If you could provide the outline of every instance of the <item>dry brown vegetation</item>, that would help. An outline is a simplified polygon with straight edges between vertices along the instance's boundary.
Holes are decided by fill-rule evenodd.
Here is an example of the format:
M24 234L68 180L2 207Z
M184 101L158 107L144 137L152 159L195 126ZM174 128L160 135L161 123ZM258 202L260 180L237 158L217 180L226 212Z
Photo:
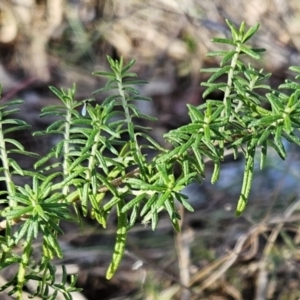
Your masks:
M106 67L105 55L137 59L136 72L151 83L140 90L143 95L153 97L153 105L143 108L159 118L153 134L160 142L162 133L185 122L186 103L199 104L202 100L199 82L205 79L198 69L218 63L205 57L207 52L218 47L210 42L211 37L228 35L224 19L228 18L237 24L244 20L250 26L260 21L261 29L252 43L268 50L259 65L274 74L270 82L275 86L289 76L287 66L300 64L300 5L298 1L269 0L261 1L232 0L224 1L176 0L130 1L112 0L108 1L94 0L1 0L0 5L0 80L4 90L2 102L22 95L27 103L22 114L35 127L45 126L38 118L38 108L49 102L55 101L46 89L47 85L68 86L77 81L79 98L86 98L102 83L90 76L91 72ZM65 261L71 271L79 272L79 285L85 289L82 294L74 295L74 299L160 299L236 299L300 299L300 272L299 190L291 188L286 191L284 181L287 176L299 181L299 169L291 168L299 159L297 152L293 152L287 164L280 169L277 162L270 161L271 167L275 167L276 176L265 173L257 174L259 179L251 200L253 204L242 218L235 219L233 208L235 204L234 181L230 187L212 187L206 184L191 193L195 203L203 197L194 214L185 216L182 211L182 232L174 235L168 220L161 220L158 230L153 233L150 228L141 225L133 229L130 235L126 254L121 269L111 281L106 281L104 274L112 252L113 236L109 230L103 230L90 221L85 224L82 232L77 231L74 224L63 224L66 235L60 240L65 249ZM54 141L39 141L34 143L28 142L35 147L45 147ZM114 229L114 219L109 226ZM2 281L8 275L4 271ZM24 142L28 137L20 136Z

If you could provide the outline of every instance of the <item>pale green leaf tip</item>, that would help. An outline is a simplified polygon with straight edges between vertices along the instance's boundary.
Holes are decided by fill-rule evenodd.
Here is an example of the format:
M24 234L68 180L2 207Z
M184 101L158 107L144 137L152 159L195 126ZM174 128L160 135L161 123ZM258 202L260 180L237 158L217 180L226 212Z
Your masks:
M239 217L243 212L243 210L239 210L237 209L235 213L236 217Z
M106 275L106 279L108 280L112 279L113 275L114 277L114 272L113 272L109 269L108 268Z

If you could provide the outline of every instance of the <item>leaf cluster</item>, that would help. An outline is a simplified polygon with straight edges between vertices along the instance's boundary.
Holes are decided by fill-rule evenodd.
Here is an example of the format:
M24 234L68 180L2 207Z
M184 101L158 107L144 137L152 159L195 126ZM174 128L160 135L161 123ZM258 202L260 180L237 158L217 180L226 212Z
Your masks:
M91 98L81 101L76 101L76 86L67 89L49 88L60 101L60 105L45 107L40 114L42 118L50 117L55 120L43 131L35 132L34 136L55 134L59 142L41 158L35 153L29 152L16 140L9 137L9 133L30 128L27 123L14 117L23 101L12 101L0 105L0 152L2 164L0 179L6 186L6 190L1 192L1 228L5 230L5 235L0 237L0 269L17 264L19 269L9 282L1 288L21 300L23 287L30 280L36 280L38 284L37 292L32 293L45 299L53 299L61 292L66 299L71 299L71 293L76 290L76 276L66 285L67 275L64 268L62 283L57 283L55 277L56 267L51 263L55 257L62 258L63 254L58 239L63 232L60 226L62 219L80 223L80 218L90 216L106 229L108 216L115 210L117 217L116 241L111 263L107 272L107 279L111 278L117 270L125 250L127 233L138 222L149 224L155 231L162 211L166 211L175 230L180 231L178 204L190 211L194 210L182 190L193 181L201 182L205 177L206 161L213 161L214 167L211 183L217 182L220 176L222 161L230 150L236 159L241 153L245 159L243 182L236 212L238 216L245 210L252 184L255 162L255 155L260 154L260 168L264 167L269 148L274 148L283 160L286 156L284 140L299 145L298 131L300 126L300 83L288 80L275 91L267 83L271 75L242 62L245 56L258 60L263 49L250 47L247 41L259 30L259 25L246 29L244 22L238 28L227 20L231 33L231 38L216 38L213 42L229 45L230 50L210 52L207 56L220 56L220 67L200 70L211 74L207 81L201 84L206 87L203 97L207 98L205 103L199 106L188 105L190 123L164 134L164 139L171 144L171 148L164 148L150 136L150 128L137 124L136 119L152 121L156 119L139 111L136 102L152 100L140 95L136 85L147 83L131 71L135 61L124 64L123 59L117 60L107 57L111 71L95 71L94 75L107 77L107 84L93 93L109 94L100 105ZM37 158L33 170L24 170L13 158L14 153ZM42 239L42 255L38 261L34 256L34 241ZM24 177L31 184L17 185L14 180L16 175ZM223 101L208 98L214 91L222 91ZM155 155L151 160L146 156L149 150L154 151ZM293 71L300 73L300 67L291 67ZM70 213L73 206L77 215ZM181 172L175 174L175 169Z
M256 152L260 153L260 168L264 168L269 147L273 148L283 160L287 157L283 140L300 145L298 136L300 111L299 92L299 83L288 80L278 88L292 91L287 94L279 90L273 90L267 83L272 74L264 74L263 69L257 70L250 64L246 65L241 59L245 56L255 59L260 59L259 53L264 49L254 48L245 44L255 33L259 28L259 24L246 30L243 22L238 29L227 19L228 25L231 31L232 38L218 38L211 41L228 45L234 49L227 51L217 51L209 53L208 56L221 56L220 67L216 68L202 69L201 72L207 72L212 74L207 81L201 84L207 88L203 94L207 99L205 103L197 107L188 105L191 122L164 135L175 147L173 154L180 156L180 160L185 161L180 149L188 148L195 160L189 168L205 176L205 156L214 162L214 171L211 180L213 184L219 179L221 162L223 161L225 153L229 150L233 152L235 159L241 152L245 158L244 174L240 197L237 204L236 215L238 216L245 210L252 184ZM215 91L221 91L223 95L223 101L217 101L207 97ZM300 72L299 67L290 67L292 71ZM218 82L222 78L226 78L225 82Z

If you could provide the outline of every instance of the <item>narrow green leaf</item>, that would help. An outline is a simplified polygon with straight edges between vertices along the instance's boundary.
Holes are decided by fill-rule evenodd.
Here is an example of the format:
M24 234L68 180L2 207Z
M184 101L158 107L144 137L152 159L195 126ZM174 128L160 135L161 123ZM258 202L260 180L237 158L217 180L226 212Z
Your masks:
M16 148L22 151L24 150L24 146L20 143L14 139L6 138L3 140L7 143L13 144Z
M27 234L26 238L29 243L34 237L36 239L38 237L38 233L39 221L37 216L34 216L30 218L32 219L31 224L32 225L28 228L27 232Z
M286 158L286 152L281 138L283 126L277 126L275 130L275 135L274 142L277 147L277 149L275 149L283 160L284 159Z
M245 46L241 46L240 48L242 52L246 54L254 59L258 59L256 60L260 59L260 55L258 54L254 51L252 50L254 49L251 49Z
M59 90L55 87L53 86L49 86L49 88L53 94L54 94L64 103L65 103L64 94L63 92Z
M203 128L204 130L204 136L205 140L209 143L211 140L211 131L209 126L205 124Z
M16 173L22 176L24 176L24 174L23 170L15 160L11 158L9 158L9 163L12 168L16 171Z
M141 212L140 211L140 216L144 216L151 208L157 200L159 196L159 194L155 193L156 194L152 194L151 196L144 206Z
M265 140L262 144L261 149L260 164L260 168L261 170L265 167L267 158L267 143Z
M155 231L157 227L158 223L158 214L157 210L153 205L151 208L151 223L152 231ZM147 217L146 215L145 219Z
M178 214L176 210L177 210L175 206L174 205L174 201L169 199L165 202L165 207L169 215L170 219L172 223L172 225L175 231L178 232L180 231L180 228L178 220L180 219L180 215Z
M6 135L7 133L19 131L29 129L32 127L29 125L22 125L24 126L19 125L17 126L10 127L4 130L3 131L3 135Z
M206 73L204 72L211 73L215 73L220 71L222 69L220 68L204 68L200 70L200 73Z
M52 258L56 255L58 258L62 258L63 256L63 254L57 239L57 236L53 236L52 234L54 233L50 232L47 232L43 231L44 235L43 236L44 240L46 243L46 247L48 248L51 259Z
M15 240L15 244L18 244L24 237L28 231L28 230L31 225L31 221L29 220L28 220L24 222L19 229L14 235Z
M82 154L82 155L75 159L72 163L68 168L70 171L76 168L77 167L81 166L81 163L87 160L90 156L90 154ZM86 168L84 167L82 167L82 175L85 172Z
M258 30L260 26L260 23L257 23L256 25L249 28L247 32L243 35L242 42L244 43L248 41Z
M212 82L213 82L218 78L223 75L223 74L228 73L231 68L231 67L232 66L229 65L225 66L221 68L217 71L209 78L207 82L211 83Z
M6 102L0 106L0 110L1 109L12 106L17 105L23 104L24 102L24 101L19 99L17 100L13 100Z
M25 155L31 157L37 158L41 156L40 155L36 153L23 150L11 149L13 150L8 150L7 153L12 153Z
M132 59L125 67L124 65L124 69L123 67L121 73L123 76L127 74L124 74L135 64L136 60L134 59Z
M201 171L201 176L204 176L204 169L205 167L202 154L199 148L194 145L192 145L193 152L198 163L199 167Z
M95 72L93 72L92 75L101 76L103 76L109 78L115 78L115 74L113 72L97 71Z
M231 51L227 53L223 58L220 64L222 66L224 66L227 62L233 58L233 57L237 52L235 51Z
M53 113L60 111L65 111L66 109L66 107L61 105L50 105L48 106L47 106L43 108L42 107L42 111L41 109L42 113L45 112L55 112Z
M212 51L210 52L205 56L210 57L221 56L225 56L228 52L229 51Z
M50 125L47 129L47 131L58 130L62 130L64 127L66 121L64 120L60 120L56 121Z
M285 133L286 131L289 135L292 131L292 127L291 120L289 116L290 115L286 115L284 118L284 127Z
M158 184L153 183L153 184L148 183L143 181L143 180L136 178L128 178L124 181L129 184L130 184L131 188L132 188L140 190L153 191L161 192L165 190L165 187Z
M133 207L130 217L129 223L127 227L127 231L132 228L135 224L138 216L139 204L138 204L134 206Z
M239 31L240 35L243 36L245 31L245 22L242 22L240 26Z
M240 196L237 205L236 212L236 216L240 216L244 211L246 207L251 189L252 185L253 176L254 170L254 158L255 152L253 149L248 155L246 158L246 163L244 173L243 182Z
M229 39L221 38L214 38L210 41L217 43L227 44L235 46L236 45L234 41Z
M266 96L270 103L272 107L273 114L278 114L282 115L282 111L284 110L284 106L280 98L279 99L276 95L269 93L265 95Z
M179 151L178 152L178 156L180 156L186 153L187 153L188 149L190 149L191 145L192 145L194 141L192 138L190 139L185 143L179 147L178 146Z
M155 204L155 209L158 210L163 206L165 201L170 197L172 191L170 190L166 190L158 199L158 200Z
M220 175L220 162L218 161L214 161L214 167L212 176L211 181L212 184L216 183L219 179Z
M185 197L180 197L176 199L182 204L184 208L191 212L194 212L194 208L189 204L190 203L183 198Z
M150 144L154 146L154 149L162 151L166 150L159 144L159 143L150 136L142 132L138 132L137 134L136 132L136 136L141 136L147 140Z
M282 119L282 116L280 115L268 115L270 116L262 117L259 119L254 120L249 124L248 128L259 126L264 126L268 127L273 125L273 123L278 121Z
M147 194L145 193L141 193L141 194L137 196L131 200L126 204L122 207L122 212L124 213L126 212L138 204L145 198Z
M234 40L237 41L240 39L240 35L239 32L232 22L227 19L225 20L227 24L231 31L231 34Z
M300 138L294 135L292 134L294 133L290 133L290 134L284 132L283 135L284 138L289 141L289 142L294 143L299 146L300 146Z
M113 207L117 205L116 204L120 201L121 201L120 197L114 196L112 199L103 206L103 211L107 212L108 211Z
M126 72L125 74L121 76L123 79L129 77L129 78L136 77L137 77L137 74L133 72ZM125 80L123 80L123 85L125 82Z
M133 80L127 80L123 81L123 85L126 88L123 89L126 89L127 86L130 85L131 85L148 84L149 82L145 80L137 79ZM134 90L134 93L135 95L137 91L139 95L139 93L138 90L134 89L135 88L131 88ZM136 78L137 75L134 73L128 73L127 72L126 77L130 74L134 74Z
M3 111L2 112L2 117L5 117L10 115L13 114L13 115L21 111L20 110L19 108L15 108L13 109L6 109ZM25 123L26 125L26 122L22 120L18 120L18 121L22 121L24 125ZM5 121L8 119L2 119ZM0 109L1 111L1 106Z
M289 70L299 73L300 73L300 67L298 66L291 66L290 68L289 66Z
M131 93L135 95L139 95L140 94L139 91L129 86L125 86L124 88L123 86L123 91L125 91Z
M191 118L192 121L195 122L199 121L204 120L204 115L201 111L200 108L194 106L189 104L187 104L187 106L189 110L189 114Z
M208 87L205 91L202 96L204 97L202 98L206 98L206 96L215 91L219 90L223 91L223 89L227 87L227 84L225 83L201 83L202 86L208 86Z
M120 264L122 258L124 254L125 250L127 235L127 214L121 211L124 205L124 201L120 201L117 205L118 224L116 240L112 260L109 266L106 274L106 278L109 280L111 279L117 270Z
M2 213L2 216L7 218L10 219L17 219L21 217L26 214L30 213L32 211L32 207L31 206L25 207L17 206L19 207L15 207L11 210L5 211Z
M158 164L159 163L165 163L165 162L174 160L178 157L178 153L180 150L179 146L178 148L175 148L169 152L167 152L163 154L156 160Z
M264 130L263 130L258 139L257 144L258 145L262 145L269 136L271 133L272 129L270 129L269 127L267 128Z
M34 168L36 169L43 165L44 164L53 157L55 156L55 153L54 152L50 152L50 153L43 157L37 162L34 164Z
M66 177L62 182L54 185L53 187L54 189L56 185L62 186L60 185L70 185L72 184L72 180L77 177L79 177L83 175L82 173L82 169L78 169L80 170L73 170L73 172Z
M128 100L133 101L152 101L152 98L148 97L140 96L142 95L138 95L136 96L132 96L127 100L130 101Z

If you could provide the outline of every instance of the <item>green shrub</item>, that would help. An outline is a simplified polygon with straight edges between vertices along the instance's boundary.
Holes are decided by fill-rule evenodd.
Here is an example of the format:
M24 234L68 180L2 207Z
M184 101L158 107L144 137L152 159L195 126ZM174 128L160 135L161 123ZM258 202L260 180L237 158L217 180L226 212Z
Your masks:
M55 121L44 132L35 132L34 135L60 135L61 139L46 156L40 157L35 153L27 152L18 141L7 136L11 132L27 129L29 124L13 117L22 101L17 100L0 104L0 125L1 179L6 185L6 190L1 192L1 202L5 207L1 212L2 221L0 225L5 234L0 237L1 256L0 265L1 269L17 264L18 270L14 277L0 289L21 299L23 287L30 280L37 280L38 286L35 294L47 299L55 299L58 293L62 293L66 299L71 299L71 293L76 290L76 276L72 276L69 285L65 285L68 277L64 268L61 283L55 282L56 269L52 262L55 257L62 258L63 254L57 236L63 233L60 227L61 220L77 221L81 217L90 216L105 228L109 214L116 208L117 220L116 242L112 260L107 272L107 279L111 278L117 270L125 249L127 232L134 226L138 217L144 224L151 223L152 229L156 229L161 211L166 210L175 230L180 230L176 205L180 204L189 211L193 210L182 190L193 181L202 181L205 175L205 163L208 159L215 164L211 182L216 183L219 178L221 163L229 149L236 158L240 152L245 158L244 176L240 196L237 202L236 215L238 216L245 210L252 184L255 154L260 154L260 168L264 167L269 147L274 148L283 160L287 156L282 140L300 145L297 131L300 126L300 84L288 80L278 88L291 89L290 95L270 88L265 81L272 75L256 69L250 64L246 65L240 60L244 55L258 60L263 49L256 49L245 45L258 29L259 24L246 30L243 22L239 29L227 20L232 38L215 38L213 42L229 45L233 50L210 52L208 56L221 56L220 67L200 70L212 74L207 82L201 84L207 88L204 97L217 90L224 92L223 102L210 99L200 106L188 105L190 123L164 134L164 139L172 145L171 150L160 146L149 134L150 128L136 125L135 118L155 121L153 117L141 113L135 105L135 101L150 101L145 97L141 96L134 86L146 83L130 71L135 60L124 66L123 59L116 61L108 57L110 72L97 72L93 74L108 78L107 84L94 93L111 92L102 104L94 104L92 99L81 102L75 100L75 86L68 90L49 88L60 100L62 105L45 107L40 117L55 116ZM12 157L14 153L37 157L33 170L23 170ZM33 242L42 235L42 255L40 261L33 261ZM22 176L33 183L21 186L14 182L14 175ZM147 159L147 148L157 153L151 160ZM174 167L180 168L180 176L174 176ZM291 67L293 71L300 73L300 67ZM16 246L22 247L21 255L15 250ZM70 214L72 206L78 214ZM226 82L218 81L226 76Z

